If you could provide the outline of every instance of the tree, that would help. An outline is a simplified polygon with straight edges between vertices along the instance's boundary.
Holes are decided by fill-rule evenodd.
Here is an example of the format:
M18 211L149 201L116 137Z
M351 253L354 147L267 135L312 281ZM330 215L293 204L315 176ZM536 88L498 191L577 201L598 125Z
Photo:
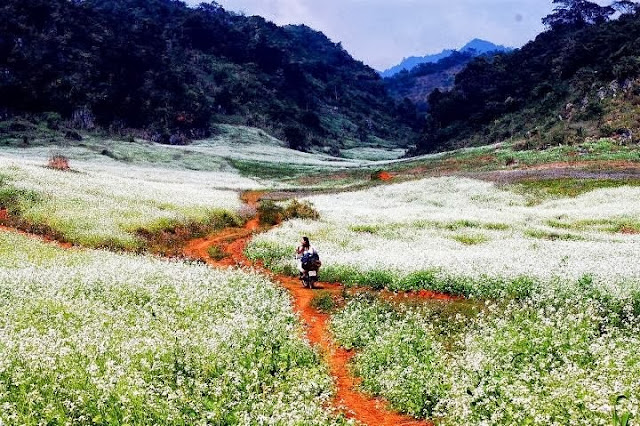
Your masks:
M553 0L553 4L557 4L553 13L542 19L544 25L550 28L555 28L564 26L568 26L576 28L581 28L589 25L602 23L607 21L617 11L611 6L601 6L595 3L585 0Z
M298 150L303 150L306 142L306 136L304 132L297 126L290 125L284 128L284 137L288 144L291 149Z
M640 12L640 5L633 1L627 0L618 0L613 3L612 6L614 9L623 14L632 14Z

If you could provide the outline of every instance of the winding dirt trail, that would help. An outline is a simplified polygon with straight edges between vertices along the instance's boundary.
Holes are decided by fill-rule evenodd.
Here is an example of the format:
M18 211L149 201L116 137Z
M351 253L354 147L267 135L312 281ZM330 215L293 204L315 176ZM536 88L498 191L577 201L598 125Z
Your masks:
M357 390L360 381L351 374L348 367L349 362L355 355L355 351L348 351L340 347L333 341L328 328L329 315L320 312L312 307L312 301L318 289L334 294L340 293L344 287L338 284L318 283L316 290L305 289L298 279L283 275L275 274L258 264L254 264L244 256L244 250L252 236L261 230L258 215L242 228L231 228L204 238L191 241L184 250L185 256L201 260L214 267L224 267L243 266L253 268L268 276L289 291L296 311L303 321L307 337L312 344L320 348L326 359L336 386L334 406L344 412L346 416L371 426L399 426L431 425L431 423L399 414L389 409L386 401L380 398L372 398ZM244 195L243 200L251 207L256 207L262 193L252 192ZM219 260L212 259L208 252L215 245L224 253L225 257ZM416 297L443 298L448 299L445 295L427 294L416 294Z
M268 276L278 283L290 293L296 311L303 322L308 340L320 349L325 358L336 386L333 407L343 412L348 417L366 425L377 426L424 426L433 424L427 421L415 419L392 411L384 399L369 397L358 390L360 381L350 373L348 365L355 355L355 351L348 351L340 347L333 341L328 328L329 315L321 312L312 307L312 301L318 289L336 295L344 291L341 284L318 283L315 290L305 289L298 279L273 273L259 264L253 263L245 257L244 251L251 238L257 233L269 229L261 227L258 214L241 228L228 228L207 237L190 241L183 250L184 255L189 258L201 260L216 268L243 266L252 268ZM424 291L399 295L388 292L377 292L387 300L457 300L458 298L431 292ZM74 245L62 242L45 235L39 235L22 231L13 227L0 225L0 231L17 233L55 244L61 248L72 249ZM255 208L263 194L259 192L250 192L243 194L243 201L248 205ZM219 260L213 259L208 252L211 247L218 247L218 253L223 254ZM0 208L0 222L8 220L8 212Z

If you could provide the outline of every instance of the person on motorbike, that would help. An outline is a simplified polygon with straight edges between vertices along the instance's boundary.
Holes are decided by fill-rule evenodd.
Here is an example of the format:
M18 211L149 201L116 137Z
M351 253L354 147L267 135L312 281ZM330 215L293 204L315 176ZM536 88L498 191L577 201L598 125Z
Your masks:
M317 251L310 243L309 238L305 236L302 240L299 246L297 247L296 252L297 267L300 273L301 279L307 271L303 268L302 260L305 255L318 255Z

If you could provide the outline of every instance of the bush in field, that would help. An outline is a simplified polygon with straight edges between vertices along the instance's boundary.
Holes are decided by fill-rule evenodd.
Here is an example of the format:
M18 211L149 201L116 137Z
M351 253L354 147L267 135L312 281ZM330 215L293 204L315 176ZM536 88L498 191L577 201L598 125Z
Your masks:
M51 157L48 161L47 167L55 170L64 171L69 171L70 169L69 159L65 155L56 154Z
M227 255L221 247L217 246L211 246L207 251L208 255L214 260L219 261L227 257Z
M281 222L283 218L284 209L273 201L269 200L262 200L257 210L260 217L260 222L265 225L275 225Z
M271 200L262 200L258 209L261 223L267 225L275 225L290 219L305 219L318 220L320 215L311 203L306 201L301 202L297 200L292 200L284 207Z
M323 291L314 296L311 302L311 306L317 310L324 313L329 313L333 312L336 308L337 304L332 295L332 294L326 291Z
M305 219L318 220L320 216L319 212L314 208L313 204L307 201L301 202L297 200L292 200L285 208L283 214L284 220L295 219Z

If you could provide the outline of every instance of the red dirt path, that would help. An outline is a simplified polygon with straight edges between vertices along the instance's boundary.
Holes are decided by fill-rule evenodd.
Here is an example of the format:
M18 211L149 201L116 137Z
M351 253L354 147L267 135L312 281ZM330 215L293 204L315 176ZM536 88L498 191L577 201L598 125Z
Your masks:
M357 390L360 381L349 372L348 364L356 353L339 347L333 340L328 329L329 316L318 311L312 307L312 301L317 292L303 287L298 279L282 275L274 274L259 265L254 264L243 255L250 238L260 229L257 217L246 224L244 228L231 228L210 236L192 241L184 250L184 254L188 257L202 260L215 267L246 266L256 268L281 284L291 294L295 309L301 318L305 327L307 337L312 344L320 348L326 359L336 386L334 406L345 412L346 416L368 425L395 426L431 425L431 423L399 414L389 409L387 402L379 398L372 398ZM338 284L319 283L316 288L334 294L341 292L342 286ZM208 249L213 246L219 246L227 256L221 260L213 260L208 253ZM254 208L262 194L251 193L242 199ZM418 295L424 297L427 293Z

